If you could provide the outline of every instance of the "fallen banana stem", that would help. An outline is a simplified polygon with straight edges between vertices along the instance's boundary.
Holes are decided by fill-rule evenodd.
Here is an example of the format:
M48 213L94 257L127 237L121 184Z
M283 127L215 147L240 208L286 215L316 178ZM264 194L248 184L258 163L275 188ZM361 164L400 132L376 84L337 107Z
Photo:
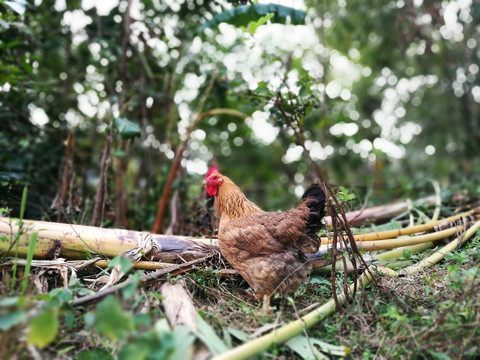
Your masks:
M379 232L373 233L359 234L355 234L354 237L355 241L371 241L388 239L395 238L401 236L409 235L430 230L437 226L450 223L460 219L460 218L468 216L474 213L477 209L468 211L446 218L439 220L433 221L423 224L409 227L401 229L390 230ZM321 237L321 244L331 244L333 241L333 239L329 237Z

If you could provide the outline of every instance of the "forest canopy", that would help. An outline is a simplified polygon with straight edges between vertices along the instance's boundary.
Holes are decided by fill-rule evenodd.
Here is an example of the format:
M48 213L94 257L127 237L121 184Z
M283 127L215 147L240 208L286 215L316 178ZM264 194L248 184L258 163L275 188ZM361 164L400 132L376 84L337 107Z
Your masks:
M240 6L266 6L266 2L192 0L178 1L133 0L87 1L0 1L0 207L12 209L12 215L17 215L24 185L29 187L29 204L24 218L56 220L63 215L78 223L90 223L95 214L96 195L100 186L105 195L100 218L102 225L148 230L154 226L161 197L165 197L162 231L170 224L175 233L191 233L197 209L203 206L202 177L213 164L241 184L249 197L268 211L289 208L313 179L310 162L294 133L296 128L304 137L306 149L331 184L349 187L362 202L370 191L370 203L380 203L404 197L417 197L434 192L430 182L437 181L445 189L479 194L480 153L479 6L470 1L293 1L272 5L262 13L240 11Z

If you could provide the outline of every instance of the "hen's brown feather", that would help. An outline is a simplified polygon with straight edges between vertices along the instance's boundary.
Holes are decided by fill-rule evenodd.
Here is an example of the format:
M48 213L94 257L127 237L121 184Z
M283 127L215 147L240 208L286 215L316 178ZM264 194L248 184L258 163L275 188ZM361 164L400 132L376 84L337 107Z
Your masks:
M232 266L236 269L255 291L257 298L269 299L271 295L278 292L282 294L295 291L298 287L309 275L311 268L304 254L317 252L320 242L316 234L321 226L321 219L324 213L325 196L322 190L317 186L308 190L299 205L294 209L282 212L265 212L246 198L239 188L226 176L216 173L222 180L215 197L217 211L220 216L219 232L218 236L220 249L223 255Z

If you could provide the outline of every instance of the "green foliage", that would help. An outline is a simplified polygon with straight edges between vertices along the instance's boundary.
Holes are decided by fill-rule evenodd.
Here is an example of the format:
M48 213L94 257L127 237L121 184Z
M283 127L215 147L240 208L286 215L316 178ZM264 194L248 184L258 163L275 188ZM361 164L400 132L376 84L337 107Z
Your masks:
M114 358L106 349L102 348L98 348L91 350L87 350L83 352L78 355L78 360L113 360Z
M35 248L38 237L38 233L32 233L30 236L27 257L26 261L27 260L25 268L25 275L23 280L22 281L22 292L21 290L22 295L24 294L26 289L28 285L28 276L30 271L31 261L32 261Z
M221 23L228 23L240 27L247 27L251 23L257 24L255 28L269 20L275 23L284 23L290 18L291 23L296 25L305 23L306 13L303 11L277 4L252 4L233 8L233 9L217 14L210 20L198 28L198 32L214 27ZM261 19L265 16L264 20ZM254 30L251 34L255 32Z
M95 330L99 333L106 336L112 340L116 341L125 339L134 328L133 318L131 314L124 311L117 299L113 296L108 296L98 304L96 314L95 313L94 326Z
M0 330L5 331L19 324L20 324L26 319L27 315L24 311L15 311L11 312L8 312L0 315Z
M197 324L198 330L197 335L201 340L208 348L212 354L217 355L222 353L228 350L227 346L224 343L216 334L212 327L206 323L204 319L199 315L197 317Z
M59 329L58 308L54 307L51 307L41 312L38 316L37 316L32 319L29 325L27 336L27 342L40 348L43 348L55 340Z
M318 339L302 336L298 336L286 342L285 345L291 349L299 355L303 359L328 359L330 358L324 354L335 356L344 357L348 355L349 349L345 346L340 346L332 345Z
M259 26L266 24L268 20L270 20L274 15L274 13L271 13L259 18L258 21L251 21L249 22L247 27L240 26L240 27L243 31L247 32L251 35L254 35Z
M131 121L127 119L123 118L115 118L114 121L115 125L119 132L121 137L124 139L130 139L140 135L141 134L141 130L139 126Z

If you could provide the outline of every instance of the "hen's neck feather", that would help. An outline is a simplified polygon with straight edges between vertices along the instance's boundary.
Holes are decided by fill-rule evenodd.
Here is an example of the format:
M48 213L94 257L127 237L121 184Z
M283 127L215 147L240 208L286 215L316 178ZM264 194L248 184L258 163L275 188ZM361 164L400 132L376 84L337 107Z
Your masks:
M234 218L249 215L257 212L262 211L259 207L249 200L235 183L230 179L224 176L224 182L220 187L217 196L217 204L219 215L222 217Z

